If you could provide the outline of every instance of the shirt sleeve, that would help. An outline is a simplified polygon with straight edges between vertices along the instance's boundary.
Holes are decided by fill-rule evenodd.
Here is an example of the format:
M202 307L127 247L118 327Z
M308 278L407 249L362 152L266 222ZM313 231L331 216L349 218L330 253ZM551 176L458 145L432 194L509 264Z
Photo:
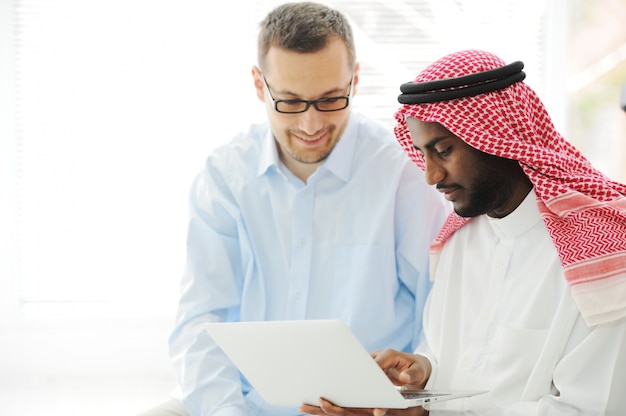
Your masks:
M237 214L228 189L220 174L207 163L205 169L198 174L191 188L189 205L190 209L187 242L187 254L175 327L169 339L170 354L177 374L183 402L192 416L208 414L233 416L246 414L241 382L238 372L202 327L205 322L235 320L239 303L239 288L242 264L242 255L237 235Z

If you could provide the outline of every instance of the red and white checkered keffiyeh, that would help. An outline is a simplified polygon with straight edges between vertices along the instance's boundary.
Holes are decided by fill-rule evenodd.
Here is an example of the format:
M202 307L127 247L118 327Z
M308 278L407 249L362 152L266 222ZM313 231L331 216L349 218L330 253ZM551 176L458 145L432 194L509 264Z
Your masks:
M574 299L587 323L593 325L614 321L626 317L626 197L626 186L611 180L594 168L580 152L557 132L541 101L533 90L521 81L506 88L474 96L433 103L402 105L395 115L397 122L395 129L396 136L410 158L424 170L424 162L420 154L414 149L405 120L408 115L426 122L437 122L476 149L497 156L517 160L534 185L539 209L556 248ZM419 83L458 77L502 67L505 62L493 54L478 50L467 50L448 55L430 65L419 74L414 82ZM431 253L436 257L448 237L470 220L461 217L453 212L447 219L431 248Z

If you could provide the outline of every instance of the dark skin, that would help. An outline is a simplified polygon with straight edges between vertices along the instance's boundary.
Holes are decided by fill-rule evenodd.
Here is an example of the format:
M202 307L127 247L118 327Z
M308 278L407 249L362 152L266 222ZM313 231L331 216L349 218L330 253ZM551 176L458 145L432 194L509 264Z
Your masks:
M503 218L515 210L533 187L517 161L489 155L475 149L453 134L439 123L425 122L409 117L407 123L415 149L424 156L426 181L437 188L453 205L455 212L464 217L474 217L485 214L494 218Z
M456 214L465 217L487 215L494 218L504 218L516 209L532 189L532 184L521 168L517 161L489 155L471 147L440 124L432 122L425 122L409 117L407 123L415 149L423 155L425 162L425 175L427 183L435 186L452 203ZM431 364L426 357L416 354L410 354L392 350L385 350L372 353L373 357L394 384L423 389L431 374ZM318 406L304 405L300 407L300 412L317 415L356 416L360 415L387 416L425 416L429 412L421 407L405 409L366 409L344 408L336 406L322 398Z

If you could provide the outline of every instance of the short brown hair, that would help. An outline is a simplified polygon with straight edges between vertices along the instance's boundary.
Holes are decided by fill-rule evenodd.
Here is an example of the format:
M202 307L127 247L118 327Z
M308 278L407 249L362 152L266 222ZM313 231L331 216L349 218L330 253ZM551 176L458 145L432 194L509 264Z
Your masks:
M258 66L263 70L265 59L269 49L273 46L301 53L309 53L316 52L322 49L333 39L340 39L344 41L348 51L350 64L354 65L356 61L356 54L353 34L350 24L344 15L338 11L321 4L313 2L294 2L281 5L272 10L260 23L260 31L258 37Z

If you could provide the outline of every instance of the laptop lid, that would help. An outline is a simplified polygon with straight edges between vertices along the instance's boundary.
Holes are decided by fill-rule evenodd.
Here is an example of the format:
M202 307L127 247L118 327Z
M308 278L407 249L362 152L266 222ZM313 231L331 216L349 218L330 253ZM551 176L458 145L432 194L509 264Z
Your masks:
M213 323L204 324L206 330L266 402L278 406L299 406L305 403L317 405L319 397L323 397L341 407L384 408L405 408L484 393L480 391L402 391L392 383L352 332L343 322L336 320L305 320L301 321L268 321Z

